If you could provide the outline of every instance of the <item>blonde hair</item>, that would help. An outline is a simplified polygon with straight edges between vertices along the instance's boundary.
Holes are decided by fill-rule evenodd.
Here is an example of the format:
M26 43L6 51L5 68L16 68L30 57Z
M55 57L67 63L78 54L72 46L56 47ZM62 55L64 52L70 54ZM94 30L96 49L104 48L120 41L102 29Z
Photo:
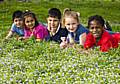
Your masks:
M79 24L80 21L79 20L80 13L78 12L74 12L76 11L69 9L71 8L65 8L63 12L62 23L63 27L65 27L65 18L67 17L71 17L77 20Z

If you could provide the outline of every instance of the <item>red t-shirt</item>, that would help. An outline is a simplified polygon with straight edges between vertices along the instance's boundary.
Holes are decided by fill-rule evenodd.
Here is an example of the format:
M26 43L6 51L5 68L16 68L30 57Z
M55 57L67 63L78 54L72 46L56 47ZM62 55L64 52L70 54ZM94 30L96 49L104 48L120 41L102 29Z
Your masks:
M84 43L84 48L88 49L89 48L94 47L96 44L96 46L100 46L100 51L105 52L106 52L111 48L117 48L118 46L118 40L117 40L111 35L106 31L103 31L103 33L99 41L97 43L95 37L91 34L93 33L88 33L87 37L86 38L85 45Z
M119 43L120 41L120 32L115 32L117 33L112 34L113 37L118 40Z

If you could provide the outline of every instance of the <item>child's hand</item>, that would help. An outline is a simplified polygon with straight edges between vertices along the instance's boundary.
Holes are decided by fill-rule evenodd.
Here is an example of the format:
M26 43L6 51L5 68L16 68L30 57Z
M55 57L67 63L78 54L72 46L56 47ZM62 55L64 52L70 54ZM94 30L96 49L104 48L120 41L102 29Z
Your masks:
M60 48L64 49L65 48L67 47L67 43L65 42L61 42L60 44Z
M17 40L24 40L24 37L18 37Z
M62 42L65 42L66 41L66 37L61 37Z
M62 42L60 44L60 48L62 48L62 49L66 48L68 44L66 40L66 37L61 37Z
M42 41L42 39L36 39L37 42Z

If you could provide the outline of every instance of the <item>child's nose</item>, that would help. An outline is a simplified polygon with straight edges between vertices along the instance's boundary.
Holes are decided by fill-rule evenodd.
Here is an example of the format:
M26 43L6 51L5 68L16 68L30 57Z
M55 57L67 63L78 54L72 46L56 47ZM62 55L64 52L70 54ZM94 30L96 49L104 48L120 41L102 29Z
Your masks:
M19 21L15 22L18 24L21 22Z
M98 29L94 28L93 27L93 31L96 31Z
M70 25L70 29L74 28L73 27L73 25Z
M29 22L29 25L33 24L31 23L33 22Z
M54 21L51 21L51 24L54 24Z

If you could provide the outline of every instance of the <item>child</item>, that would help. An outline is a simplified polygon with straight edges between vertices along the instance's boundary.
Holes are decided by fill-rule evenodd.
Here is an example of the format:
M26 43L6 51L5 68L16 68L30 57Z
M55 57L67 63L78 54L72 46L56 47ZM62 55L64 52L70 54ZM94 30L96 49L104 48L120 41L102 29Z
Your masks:
M88 24L88 25L90 33L87 35L86 40L84 46L85 49L91 48L95 46L100 46L100 50L103 52L107 52L110 48L114 48L118 47L118 42L115 38L111 37L113 36L109 34L104 28L104 20L101 16L97 15L96 15L89 17Z
M68 33L66 29L67 28L62 28L61 25L61 13L59 9L55 8L51 8L50 10L49 8L47 21L48 27L49 28L47 28L49 33L47 37L46 38L47 41L52 41L60 43L61 41L61 37L66 37Z
M40 41L46 39L44 38L48 35L47 28L46 27L39 23L38 22L36 18L35 14L30 11L26 11L24 14L23 19L24 17L25 30L24 29L25 33L23 40L24 39L35 38L36 41Z
M70 43L70 45L76 43L82 45L83 45L86 37L86 34L89 32L87 28L84 27L80 24L78 12L76 12L70 9L65 9L63 17L63 24L67 29L68 30L68 34L67 38L63 37L60 39L62 39L62 43L60 45L61 48L66 48Z
M12 16L13 23L9 32L5 39L6 40L11 37L12 37L15 32L19 37L19 38L24 36L24 29L22 28L24 28L23 24L23 20L22 15L23 17L23 12L19 10L18 10L14 12Z

